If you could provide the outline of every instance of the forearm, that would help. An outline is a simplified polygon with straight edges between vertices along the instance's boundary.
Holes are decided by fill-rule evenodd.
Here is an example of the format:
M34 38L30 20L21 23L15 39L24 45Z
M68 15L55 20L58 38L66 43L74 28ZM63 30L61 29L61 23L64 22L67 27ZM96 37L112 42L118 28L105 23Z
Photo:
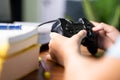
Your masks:
M99 62L94 65L93 69L90 70L92 71L87 71L92 73L88 75L92 75L88 77L90 77L90 79L88 80L120 80L120 75L119 77L120 73L120 59L112 58L113 57L104 56L103 58L98 61Z
M97 71L102 72L103 76L103 79L101 80L120 80L120 59L118 58L113 57L109 56L105 56L104 61L103 59L103 63L101 60L101 68Z
M63 80L120 80L119 73L120 75L120 60L118 59L117 59L110 57L107 56L106 58L106 56L100 59L96 59L90 58L88 62L87 58L86 60L85 57L81 57L77 59L75 58L71 59L65 66L65 79Z

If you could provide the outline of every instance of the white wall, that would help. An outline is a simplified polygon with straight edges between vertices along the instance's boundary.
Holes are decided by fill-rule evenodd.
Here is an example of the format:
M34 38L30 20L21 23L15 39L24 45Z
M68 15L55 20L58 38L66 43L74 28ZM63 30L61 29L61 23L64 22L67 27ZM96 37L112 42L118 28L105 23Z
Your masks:
M40 21L44 22L45 21L53 20L61 17L64 17L66 6L66 0L41 0L40 6L41 10L40 11L41 15L40 13L41 17Z
M38 18L39 13L38 13L40 9L38 6L40 3L37 3L41 0L23 0L23 2L22 11L23 9L22 13L23 11L22 15L24 15L22 17L24 21L31 22L38 22L38 20L39 16Z
M23 0L23 19L24 21L35 22L44 22L50 20L56 19L60 17L64 17L65 5L65 1L67 0Z

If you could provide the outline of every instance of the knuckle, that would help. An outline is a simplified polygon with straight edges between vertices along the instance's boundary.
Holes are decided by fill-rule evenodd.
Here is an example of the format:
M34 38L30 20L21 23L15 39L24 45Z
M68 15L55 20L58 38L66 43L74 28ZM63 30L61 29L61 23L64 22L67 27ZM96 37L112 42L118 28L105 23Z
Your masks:
M100 25L103 26L106 24L103 22L101 22Z

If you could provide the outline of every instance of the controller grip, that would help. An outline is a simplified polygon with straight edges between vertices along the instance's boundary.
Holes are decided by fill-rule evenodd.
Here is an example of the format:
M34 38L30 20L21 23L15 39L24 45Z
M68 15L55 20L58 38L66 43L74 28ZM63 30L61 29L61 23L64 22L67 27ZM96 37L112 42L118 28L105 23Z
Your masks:
M88 51L93 55L95 55L97 52L98 47L95 45L91 46L93 47L89 46L87 47Z

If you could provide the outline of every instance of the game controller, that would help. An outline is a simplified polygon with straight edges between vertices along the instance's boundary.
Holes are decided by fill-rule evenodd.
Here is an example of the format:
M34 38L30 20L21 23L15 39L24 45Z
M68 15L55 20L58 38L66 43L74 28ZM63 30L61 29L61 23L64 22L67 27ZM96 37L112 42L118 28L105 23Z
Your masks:
M79 22L73 22L73 21L62 18L60 18L57 20L56 21L52 26L51 32L55 32L67 37L71 37L75 34L79 32L81 30L86 30L87 32L87 36L82 40L81 44L87 47L88 51L93 55L95 55L97 52L98 47L97 40L98 42L97 38L98 40L97 35L98 34L92 31L92 27L93 27L95 26L91 23L85 18L81 18L77 21Z

